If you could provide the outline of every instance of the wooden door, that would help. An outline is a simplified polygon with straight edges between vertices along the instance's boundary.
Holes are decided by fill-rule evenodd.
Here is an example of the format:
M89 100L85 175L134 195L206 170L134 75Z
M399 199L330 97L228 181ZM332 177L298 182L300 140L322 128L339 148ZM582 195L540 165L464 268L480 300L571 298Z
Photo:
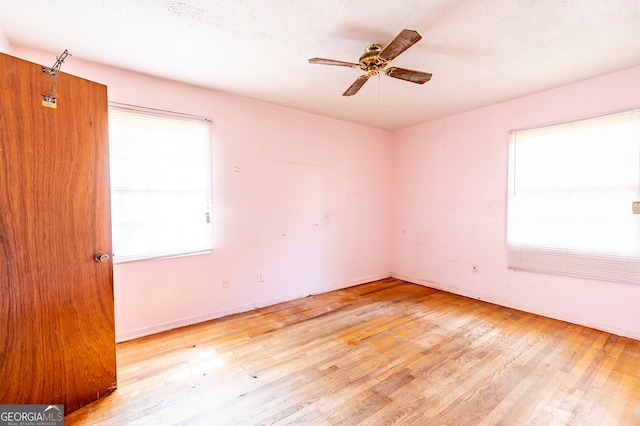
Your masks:
M111 259L101 264L93 259L97 251L111 252L108 147L107 91L105 86L60 72L53 92L57 108L43 106L42 95L50 93L54 78L42 72L41 66L0 53L0 404L64 404L66 414L114 390L116 385L115 342L112 269Z

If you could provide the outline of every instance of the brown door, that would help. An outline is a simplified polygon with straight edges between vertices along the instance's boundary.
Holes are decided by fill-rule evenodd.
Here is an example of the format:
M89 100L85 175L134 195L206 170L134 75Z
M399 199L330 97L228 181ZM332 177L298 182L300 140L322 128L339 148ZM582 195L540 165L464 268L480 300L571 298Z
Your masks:
M101 263L94 261L94 253L101 251L111 253L108 152L107 91L105 86L60 72L53 92L57 108L43 106L42 95L50 93L54 78L42 72L43 67L0 53L0 404L64 404L68 413L114 390L116 385L115 343L112 270L111 260Z

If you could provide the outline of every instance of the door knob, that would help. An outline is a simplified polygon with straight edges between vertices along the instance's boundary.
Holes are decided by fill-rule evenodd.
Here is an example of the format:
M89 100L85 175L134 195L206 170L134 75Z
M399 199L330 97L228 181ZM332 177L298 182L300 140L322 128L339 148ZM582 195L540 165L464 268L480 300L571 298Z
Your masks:
M94 258L95 262L100 263L104 263L108 261L110 257L108 254L102 251L98 251L100 252L95 253Z

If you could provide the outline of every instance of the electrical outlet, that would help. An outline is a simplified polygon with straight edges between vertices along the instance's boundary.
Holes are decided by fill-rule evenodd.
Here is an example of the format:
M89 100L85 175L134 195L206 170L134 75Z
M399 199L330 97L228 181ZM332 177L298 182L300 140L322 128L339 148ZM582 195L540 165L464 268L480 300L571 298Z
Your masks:
M262 271L258 271L257 274L257 281L260 282L264 282L264 272Z
M475 275L479 274L479 269L478 265L472 265L471 271L472 269L472 274L476 274Z
M225 289L226 288L230 287L230 281L227 279L223 279L222 281L222 285Z

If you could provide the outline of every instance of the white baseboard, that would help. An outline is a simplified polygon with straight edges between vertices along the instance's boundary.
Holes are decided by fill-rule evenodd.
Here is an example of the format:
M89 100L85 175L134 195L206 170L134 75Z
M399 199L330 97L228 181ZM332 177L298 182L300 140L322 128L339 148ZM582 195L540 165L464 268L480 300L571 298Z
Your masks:
M204 314L187 317L126 331L120 333L116 332L116 342L118 343L154 334L219 318L260 308L309 296L328 292L390 277L392 275L388 274L379 274L322 287L311 289L281 297L272 298L260 300L226 309L214 311Z
M562 312L555 311L525 304L515 301L476 291L461 288L441 283L408 276L391 272L392 277L413 283L459 295L472 298L519 310L591 328L621 336L631 338L636 340L640 340L640 332L626 328L575 317Z

